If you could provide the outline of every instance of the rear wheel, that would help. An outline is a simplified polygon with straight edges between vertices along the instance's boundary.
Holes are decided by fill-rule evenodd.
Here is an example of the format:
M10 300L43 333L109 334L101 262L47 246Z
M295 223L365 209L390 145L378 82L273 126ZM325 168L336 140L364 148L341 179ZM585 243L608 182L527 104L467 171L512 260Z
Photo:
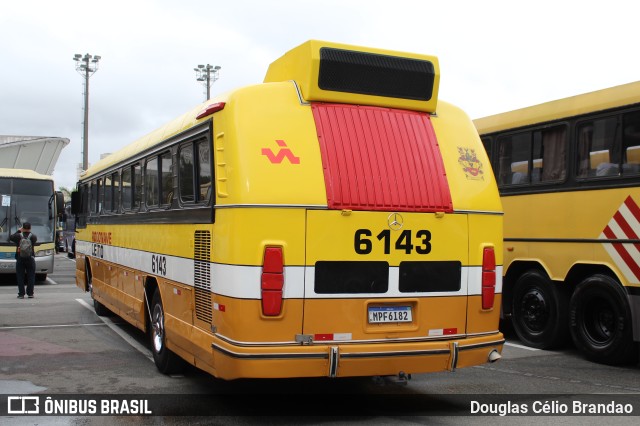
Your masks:
M151 345L154 361L159 371L165 374L171 374L181 372L184 368L184 361L166 347L165 319L163 306L159 290L155 290L151 305L151 318L150 337Z
M623 364L635 361L637 356L637 344L633 341L632 328L632 319L626 292L622 286L614 279L608 276L598 274L584 280L577 286L570 303L570 331L575 344L591 361L612 365Z
M521 341L528 346L541 349L548 349L561 344L566 340L568 323L566 296L542 271L533 270L525 273L518 279L515 285L513 294L512 317L513 327Z

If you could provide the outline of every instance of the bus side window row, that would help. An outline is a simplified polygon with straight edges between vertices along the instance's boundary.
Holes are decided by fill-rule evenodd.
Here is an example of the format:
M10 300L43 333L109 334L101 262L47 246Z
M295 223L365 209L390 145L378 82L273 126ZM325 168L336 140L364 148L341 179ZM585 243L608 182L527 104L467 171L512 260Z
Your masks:
M181 144L174 149L150 155L145 159L100 176L81 186L84 212L94 215L114 214L139 211L143 204L149 208L169 208L173 201L175 191L174 178L177 178L177 188L181 204L206 204L211 196L212 174L210 145L206 137ZM174 165L174 157L177 157L178 167Z
M498 151L494 167L499 186L524 185L545 182L563 182L567 175L567 157L569 150L568 125L558 125L503 135L498 135L495 141L484 140L488 150L492 147ZM574 159L577 168L576 177L580 179L596 179L609 176L627 176L640 174L640 110L628 113L593 119L583 120L576 124L576 151Z

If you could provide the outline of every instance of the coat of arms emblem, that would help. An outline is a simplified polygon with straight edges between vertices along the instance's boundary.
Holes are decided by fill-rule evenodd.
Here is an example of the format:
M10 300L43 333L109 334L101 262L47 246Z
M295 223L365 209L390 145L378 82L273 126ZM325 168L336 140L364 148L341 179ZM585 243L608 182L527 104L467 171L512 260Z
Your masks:
M467 179L482 180L484 179L483 163L478 159L476 154L475 149L463 147L458 147L459 156L458 161L461 166L464 173Z

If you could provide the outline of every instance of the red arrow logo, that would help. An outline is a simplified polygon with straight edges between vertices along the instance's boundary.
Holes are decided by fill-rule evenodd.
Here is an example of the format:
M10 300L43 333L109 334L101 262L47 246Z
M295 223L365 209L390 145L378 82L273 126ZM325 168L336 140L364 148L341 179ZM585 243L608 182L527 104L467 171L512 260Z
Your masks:
M290 162L292 164L300 164L300 157L295 156L291 150L287 146L284 140L276 140L276 143L282 148L275 154L270 148L262 148L261 154L267 157L271 163L276 164L280 164L286 157Z

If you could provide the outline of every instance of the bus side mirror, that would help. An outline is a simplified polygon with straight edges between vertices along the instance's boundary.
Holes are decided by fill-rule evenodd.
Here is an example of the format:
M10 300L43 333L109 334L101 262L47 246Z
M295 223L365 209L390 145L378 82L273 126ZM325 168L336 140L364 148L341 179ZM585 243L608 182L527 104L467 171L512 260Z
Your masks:
M58 216L61 216L64 212L65 211L64 204L64 195L61 191L56 191L55 194L56 211Z
M80 192L78 191L73 191L71 194L71 213L76 216L80 215L81 213L81 201Z

